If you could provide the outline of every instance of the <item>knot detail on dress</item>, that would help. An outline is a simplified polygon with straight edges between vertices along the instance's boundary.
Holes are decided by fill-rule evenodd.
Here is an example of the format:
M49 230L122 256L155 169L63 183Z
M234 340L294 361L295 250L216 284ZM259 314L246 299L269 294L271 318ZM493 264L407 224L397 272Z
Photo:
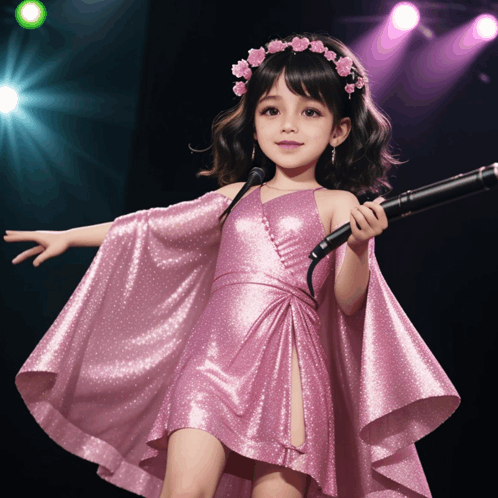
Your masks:
M221 288L230 285L253 283L260 285L268 285L279 289L296 297L316 312L319 306L317 300L310 295L307 290L295 286L294 282L287 282L266 273L260 272L242 272L232 272L228 274L223 274L219 275L214 279L211 291L212 293Z

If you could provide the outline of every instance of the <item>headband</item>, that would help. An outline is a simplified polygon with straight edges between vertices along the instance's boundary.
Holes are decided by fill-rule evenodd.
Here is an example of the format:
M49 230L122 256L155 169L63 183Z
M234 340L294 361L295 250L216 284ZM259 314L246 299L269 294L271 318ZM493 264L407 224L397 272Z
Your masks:
M232 65L232 74L239 78L243 77L248 81L253 73L249 66L256 67L260 66L266 57L266 55L284 51L289 45L294 52L301 52L308 49L312 52L318 53L322 53L327 60L333 62L339 75L345 77L352 75L358 77L355 83L346 84L345 90L349 95L349 100L355 88L361 89L368 80L359 76L357 70L353 67L353 60L349 57L338 57L336 53L330 50L324 45L322 41L311 41L307 38L294 37L292 42L284 42L280 40L274 40L269 43L267 52L263 47L256 49L250 49L247 60L240 60L236 65ZM247 82L238 81L232 89L237 96L241 96L247 92Z

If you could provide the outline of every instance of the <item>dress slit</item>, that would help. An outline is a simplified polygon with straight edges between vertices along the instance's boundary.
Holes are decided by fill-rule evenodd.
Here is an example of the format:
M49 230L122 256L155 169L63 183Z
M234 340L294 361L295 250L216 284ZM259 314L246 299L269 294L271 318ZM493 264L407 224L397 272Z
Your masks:
M291 368L291 382L290 411L291 415L290 432L290 441L292 446L299 448L306 442L306 430L304 408L304 404L302 392L302 383L297 352L294 327L292 327L292 345ZM297 441L293 440L293 422L298 433L302 433L304 437L302 441ZM294 353L296 360L296 365L294 362ZM297 420L293 419L297 416ZM299 399L295 399L296 396Z

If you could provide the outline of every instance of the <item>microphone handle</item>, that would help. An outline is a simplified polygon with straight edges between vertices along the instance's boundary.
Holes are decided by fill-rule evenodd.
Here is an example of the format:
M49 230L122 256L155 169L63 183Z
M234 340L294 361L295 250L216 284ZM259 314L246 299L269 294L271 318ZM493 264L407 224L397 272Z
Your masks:
M409 190L394 198L385 201L380 204L383 208L389 221L392 222L404 217L430 209L474 194L478 192L496 187L498 183L498 162L493 164L431 184L419 188L413 191ZM314 297L311 282L311 273L318 262L330 252L346 242L352 233L350 223L348 222L330 234L312 250L309 256L312 262L308 271L308 284L311 293Z

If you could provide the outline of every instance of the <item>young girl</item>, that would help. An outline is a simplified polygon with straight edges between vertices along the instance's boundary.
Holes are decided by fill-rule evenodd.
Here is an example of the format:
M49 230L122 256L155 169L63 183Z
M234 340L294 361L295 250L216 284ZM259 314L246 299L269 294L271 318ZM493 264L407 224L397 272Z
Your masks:
M14 264L36 255L35 266L73 246L100 245L92 264L57 319L19 372L15 383L32 414L45 431L64 448L99 465L99 474L106 480L145 497L288 498L431 496L414 444L448 418L461 402L458 393L399 305L382 276L374 254L374 237L387 228L387 217L378 202L359 203L355 195L389 186L386 174L395 161L388 151L390 124L371 99L364 67L342 43L328 36L304 34L270 42L231 68L240 80L233 89L241 98L237 106L217 119L213 128L214 168L198 173L217 176L222 188L194 200L124 215L110 223L60 232L7 232L6 241L34 241L39 245L16 256ZM313 273L314 299L307 288L308 254L327 234L348 221L353 231L346 244L324 257ZM267 182L250 188L237 203L232 202L254 164L266 169Z

